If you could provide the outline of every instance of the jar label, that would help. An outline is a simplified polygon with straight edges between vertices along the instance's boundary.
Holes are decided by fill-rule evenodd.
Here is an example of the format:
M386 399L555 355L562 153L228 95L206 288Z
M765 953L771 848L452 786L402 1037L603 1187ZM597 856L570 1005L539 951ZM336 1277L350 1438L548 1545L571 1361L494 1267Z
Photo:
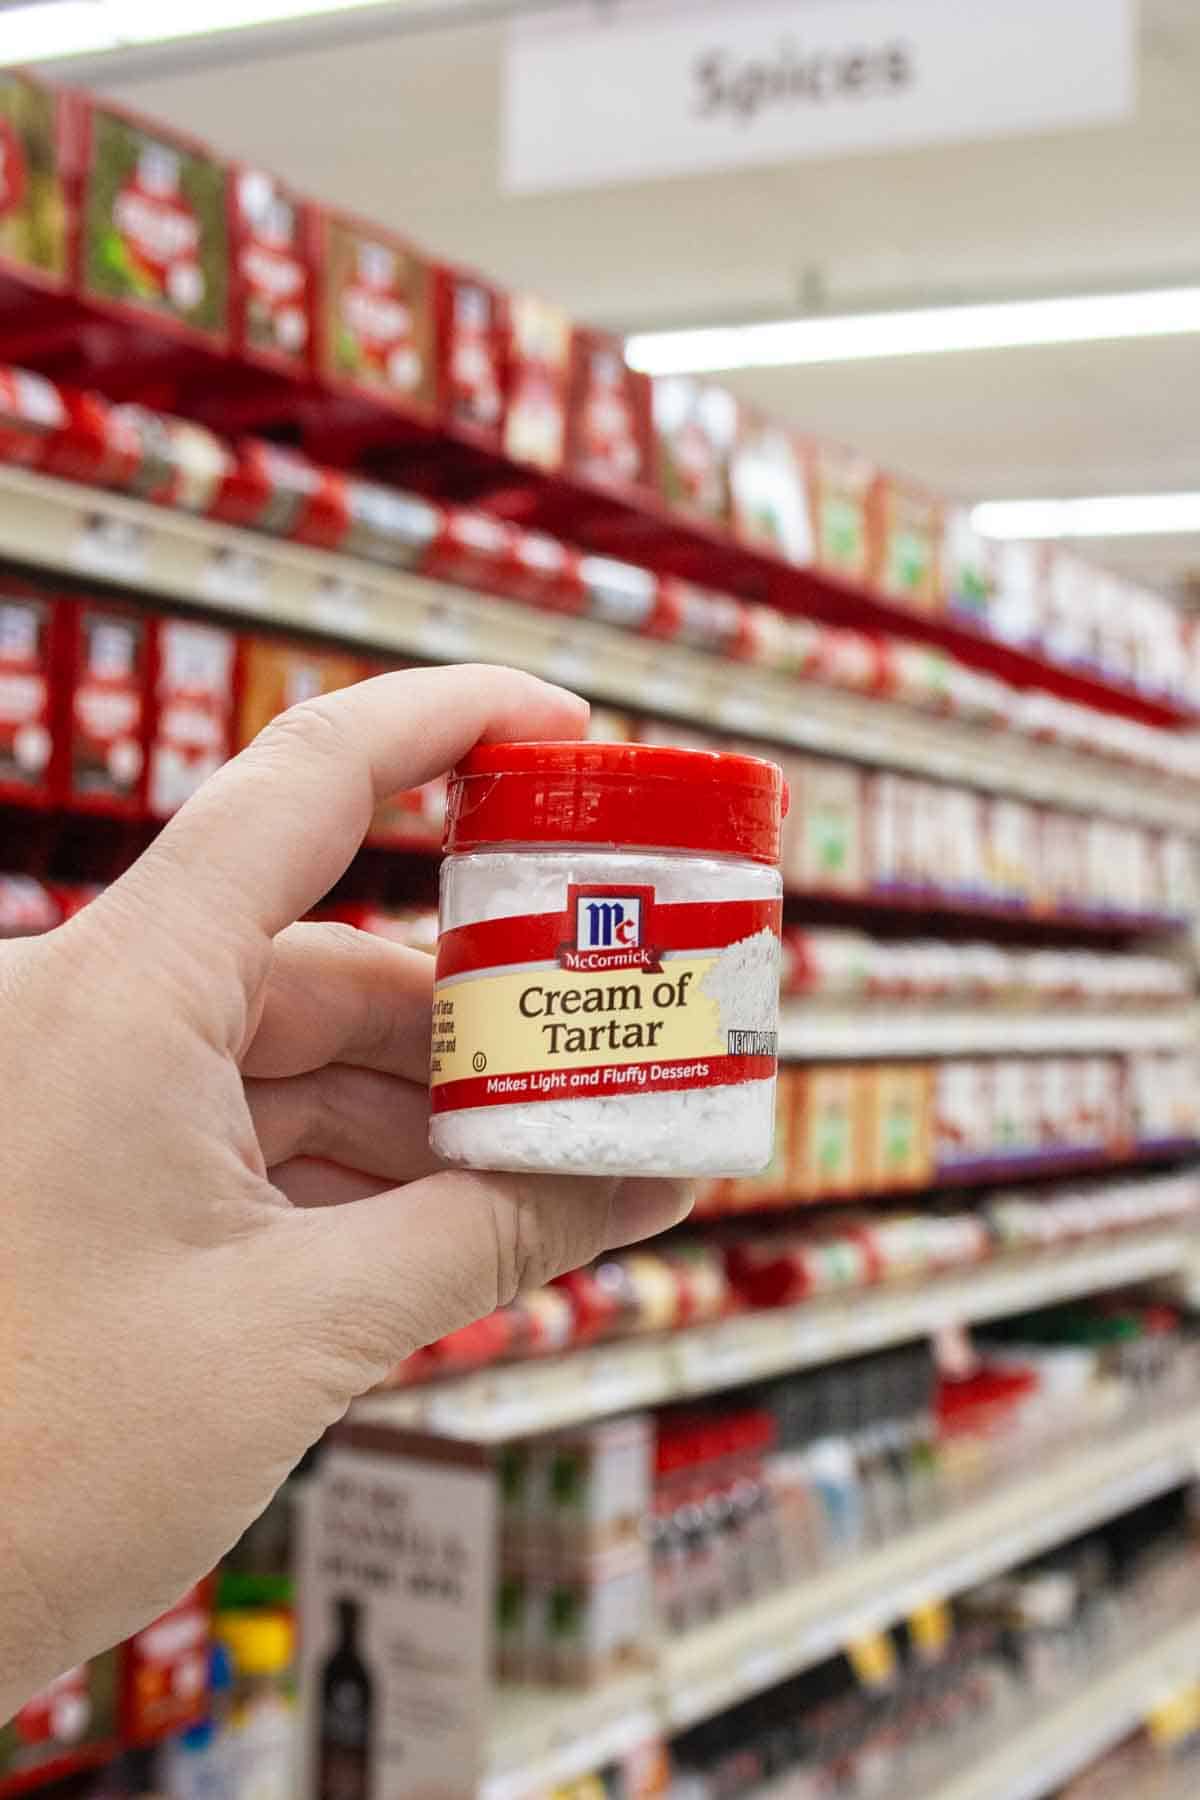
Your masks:
M483 921L446 931L439 937L430 1086L433 1112L576 1098L669 1092L770 1078L776 1071L781 901L737 901L658 904L653 886L571 885L565 911Z

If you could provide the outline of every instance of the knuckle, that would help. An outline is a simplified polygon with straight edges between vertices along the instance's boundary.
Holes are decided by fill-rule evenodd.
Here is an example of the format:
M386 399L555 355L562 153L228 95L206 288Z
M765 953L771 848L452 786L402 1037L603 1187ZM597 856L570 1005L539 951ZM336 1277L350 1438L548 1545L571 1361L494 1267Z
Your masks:
M492 1197L490 1208L495 1256L495 1305L506 1305L523 1292L542 1285L598 1253L603 1243L610 1198L607 1188L601 1183L571 1198L558 1193L537 1178L514 1177L506 1195Z
M322 756L344 755L348 747L347 737L337 711L327 696L316 696L293 705L270 722L259 735L257 742L262 750L291 755L297 750Z

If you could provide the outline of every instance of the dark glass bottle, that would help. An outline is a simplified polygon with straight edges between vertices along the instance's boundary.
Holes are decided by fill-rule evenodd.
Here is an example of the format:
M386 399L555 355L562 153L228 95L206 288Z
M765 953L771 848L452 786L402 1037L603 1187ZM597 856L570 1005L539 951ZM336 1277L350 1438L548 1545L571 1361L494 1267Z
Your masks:
M371 1745L373 1714L373 1686L357 1645L361 1606L355 1601L344 1597L336 1602L339 1639L321 1674L319 1701L316 1792L319 1800L369 1800L371 1788Z

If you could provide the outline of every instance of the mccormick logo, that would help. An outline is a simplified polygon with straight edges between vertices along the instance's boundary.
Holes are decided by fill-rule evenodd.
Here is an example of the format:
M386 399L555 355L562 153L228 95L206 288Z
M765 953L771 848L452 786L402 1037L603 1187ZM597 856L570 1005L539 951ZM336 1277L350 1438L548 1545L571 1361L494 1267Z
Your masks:
M614 969L633 969L655 972L661 969L660 951L648 942L655 894L653 887L607 888L596 886L571 886L568 891L567 939L558 952L560 965L568 970L591 971Z

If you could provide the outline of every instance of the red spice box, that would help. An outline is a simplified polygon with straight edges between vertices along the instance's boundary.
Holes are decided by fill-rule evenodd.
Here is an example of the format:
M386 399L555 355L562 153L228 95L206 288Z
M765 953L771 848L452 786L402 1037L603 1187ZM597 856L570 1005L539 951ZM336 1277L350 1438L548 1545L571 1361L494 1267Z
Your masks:
M435 272L439 408L444 424L492 447L499 445L504 415L507 378L507 307L501 291L469 272L439 266Z
M567 403L573 327L569 314L560 307L528 293L509 297L508 393L504 429L504 451L512 458L553 473L563 467L567 432Z
M147 794L149 811L154 818L168 818L232 753L235 688L236 638L220 627L179 618L164 617L153 620L154 716L150 743Z
M211 1644L211 1581L197 1585L168 1612L128 1641L121 1651L121 1734L124 1744L136 1748L149 1745L198 1723L206 1708Z
M0 588L0 800L45 807L55 800L56 738L54 712L54 685L60 659L64 615L55 599L8 580Z
M40 286L62 291L69 281L73 218L68 189L69 139L69 105L64 95L22 71L7 70L0 73L0 265L12 268L24 280L31 279Z
M431 266L403 240L343 213L325 211L321 217L322 263L318 359L320 370L329 380L369 392L373 396L429 417L435 411L436 371L433 280Z
M590 482L638 488L650 482L652 462L651 388L649 377L628 366L620 338L576 327L572 335L569 370L565 461L570 472Z
M305 374L311 365L315 335L314 318L318 241L316 211L266 171L237 166L229 181L230 230L232 257L231 316L234 348L243 355L291 374Z
M230 271L226 166L207 146L105 102L90 98L80 103L81 136L79 286L84 297L155 315L159 322L223 346L228 335Z
M66 1672L26 1703L9 1723L0 1726L0 1796L7 1800L39 1790L47 1783L104 1763L117 1754L117 1652L111 1652Z
M66 728L65 802L73 809L131 818L145 814L145 778L149 708L150 622L146 614L107 601L59 602L68 612L69 713Z
M653 383L653 410L660 488L665 501L674 509L716 525L727 526L731 523L730 465L738 427L738 403L724 389L686 377L662 377Z

